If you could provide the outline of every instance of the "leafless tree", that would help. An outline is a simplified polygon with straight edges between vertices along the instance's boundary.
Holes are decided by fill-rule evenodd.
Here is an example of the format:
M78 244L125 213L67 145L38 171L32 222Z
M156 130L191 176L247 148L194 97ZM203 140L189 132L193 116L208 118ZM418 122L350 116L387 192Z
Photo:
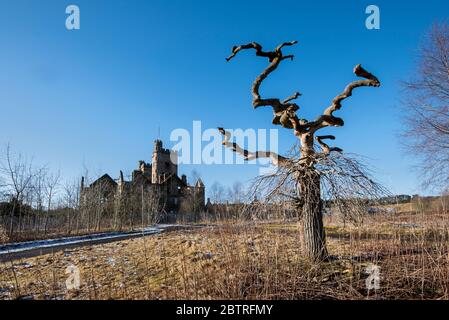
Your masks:
M1 201L5 200L7 191L6 193L7 184L4 177L3 176L4 173L1 170L0 173L0 201ZM1 162L1 158L0 160Z
M228 190L228 199L234 204L239 204L243 202L244 198L244 188L243 184L239 181L237 181L232 184L232 185Z
M57 188L58 188L60 180L61 175L59 169L56 174L49 174L46 176L45 183L45 187L44 187L47 203L47 209L44 230L44 234L46 234L47 233L48 223L50 216L54 199L55 195L58 190Z
M407 96L405 103L406 113L404 111L406 127L403 140L412 155L421 159L421 170L425 187L432 189L448 190L449 186L449 23L447 22L436 23L430 31L420 48L420 58L415 77L404 84Z
M211 185L210 189L210 193L212 202L216 204L222 203L224 200L224 196L225 190L223 186L219 182L215 182Z
M35 205L36 209L38 212L42 212L44 207L45 197L45 183L47 171L43 168L34 178L33 185L33 190L35 197Z
M9 230L9 237L14 233L14 214L19 210L19 225L20 223L20 218L22 214L22 205L27 188L30 188L33 179L36 173L33 168L32 161L27 159L23 156L21 154L13 155L9 143L5 149L5 160L0 165L0 170L5 181L6 192L10 195L11 201L13 205L10 213Z
M259 158L270 158L278 170L260 183L267 182L271 188L270 195L283 195L293 198L300 213L302 225L302 233L304 252L312 261L321 261L328 257L323 224L321 195L322 191L322 183L326 181L327 177L337 176L346 183L356 184L363 188L363 183L371 181L356 163L341 155L341 149L327 145L324 140L334 140L335 136L316 136L319 130L328 127L339 127L344 125L344 120L333 115L342 107L342 101L351 96L353 89L364 86L377 87L381 84L376 77L358 65L354 69L354 73L358 76L366 79L352 82L344 90L341 94L334 98L330 106L314 121L309 121L298 117L296 113L299 109L298 104L292 102L302 95L298 92L283 100L276 98L262 98L259 90L262 83L271 73L277 69L281 62L287 59L293 60L294 55L284 55L282 49L295 45L296 41L282 43L273 51L263 51L262 46L255 42L233 47L231 55L227 58L228 62L237 55L241 50L254 49L257 56L269 59L269 65L254 81L251 90L254 108L268 106L273 108L274 117L272 123L288 129L292 129L299 142L293 149L293 154L288 157L281 156L273 152L265 151L259 151L251 152L242 148L236 143L231 141L231 134L222 128L218 128L224 138L223 145L243 156L245 160L253 160ZM315 143L319 145L322 151L317 151ZM339 184L339 179L332 178L333 182Z
M141 185L140 188L140 196L138 200L140 202L141 224L142 228L146 227L153 224L160 223L165 217L165 208L162 194L160 188L153 186L145 186Z
M79 226L79 216L81 215L75 213L79 213L80 186L79 179L74 179L76 180L66 182L63 187L63 196L62 200L63 206L67 211L67 233L71 234L74 228L77 233ZM76 219L75 223L71 220Z

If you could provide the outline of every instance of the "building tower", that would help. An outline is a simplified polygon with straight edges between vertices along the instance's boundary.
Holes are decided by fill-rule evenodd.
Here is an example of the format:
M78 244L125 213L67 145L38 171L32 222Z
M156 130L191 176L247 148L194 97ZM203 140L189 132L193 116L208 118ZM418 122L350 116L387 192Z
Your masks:
M152 184L158 184L162 182L170 176L173 175L177 176L178 172L177 159L177 153L168 149L164 149L161 139L154 142L154 149L152 159L152 167L151 165L152 173Z
M205 205L205 186L202 180L200 179L198 179L194 187L194 191L195 207L197 207L197 210L203 210Z

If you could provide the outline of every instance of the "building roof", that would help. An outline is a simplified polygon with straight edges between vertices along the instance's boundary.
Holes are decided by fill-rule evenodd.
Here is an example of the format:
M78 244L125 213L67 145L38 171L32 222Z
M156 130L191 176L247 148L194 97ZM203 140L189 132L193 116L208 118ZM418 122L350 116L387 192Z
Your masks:
M107 174L105 174L90 184L90 187L93 187L101 183L107 183L111 184L115 186L117 185L117 182Z
M204 187L205 186L202 180L199 178L196 183L195 186L196 187Z
M187 185L180 177L174 174L170 174L169 176L165 178L166 179L162 181L161 184L165 184L169 182L169 181L176 180L174 181L184 187L188 186Z

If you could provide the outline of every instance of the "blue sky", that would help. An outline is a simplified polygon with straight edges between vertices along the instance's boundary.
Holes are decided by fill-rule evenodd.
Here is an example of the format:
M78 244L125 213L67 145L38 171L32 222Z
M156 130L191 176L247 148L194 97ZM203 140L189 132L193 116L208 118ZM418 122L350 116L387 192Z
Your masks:
M401 100L400 81L412 76L418 46L424 34L435 20L448 17L449 4L446 0L410 1L262 1L248 0L206 1L72 0L10 1L0 0L0 38L2 42L0 53L0 145L10 142L14 149L35 158L36 162L59 168L67 179L79 176L86 165L93 174L107 172L115 177L120 169L129 172L137 166L137 159L150 160L154 140L159 134L168 143L172 129L181 128L192 129L192 120L201 120L203 129L221 126L229 128L272 128L270 109L252 110L250 88L253 79L266 67L266 61L246 52L227 64L225 59L233 45L256 41L269 49L284 41L299 40L299 45L287 50L296 56L293 62L286 61L262 87L262 95L285 97L298 90L304 94L299 101L302 116L314 119L353 78L352 69L359 62L382 80L382 88L360 88L338 114L345 119L346 126L326 131L337 136L335 144L349 152L366 156L376 171L376 177L396 193L420 193L418 174L413 169L415 156L405 154L397 136L401 129ZM181 165L180 172L190 174L195 168L208 186L216 180L228 186L238 180L245 182L258 174L258 167L253 165ZM77 4L81 11L81 30L69 31L65 28L65 7L70 4ZM365 29L365 8L370 4L378 5L381 11L381 30ZM280 151L287 150L295 140L291 131L280 129Z

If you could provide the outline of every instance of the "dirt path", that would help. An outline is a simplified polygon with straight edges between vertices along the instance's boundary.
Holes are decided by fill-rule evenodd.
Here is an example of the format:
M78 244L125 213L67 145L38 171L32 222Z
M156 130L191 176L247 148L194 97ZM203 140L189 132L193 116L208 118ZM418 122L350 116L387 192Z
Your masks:
M28 242L13 243L4 245L0 245L0 262L4 262L9 261L42 255L71 248L120 241L122 240L157 234L169 231L181 229L203 227L200 225L186 225L164 224L162 225L157 225L137 231L127 232L119 232L101 233L82 236L68 237L45 240L32 241Z

